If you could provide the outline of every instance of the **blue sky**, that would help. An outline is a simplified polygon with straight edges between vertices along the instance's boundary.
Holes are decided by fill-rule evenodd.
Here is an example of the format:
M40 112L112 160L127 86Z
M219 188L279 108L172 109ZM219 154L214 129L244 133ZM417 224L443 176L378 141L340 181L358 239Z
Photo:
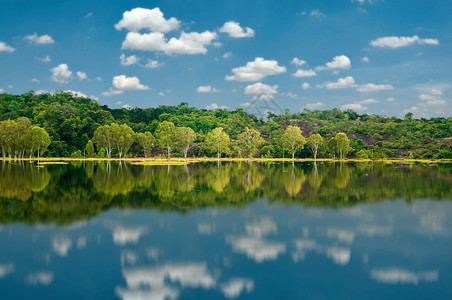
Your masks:
M154 107L161 105L177 105L183 101L200 108L226 107L232 110L238 107L244 107L263 92L281 107L296 112L306 109L352 109L359 112L401 117L410 110L416 117L452 116L452 1L341 0L331 1L269 1L219 0L175 1L16 1L0 0L0 92L19 94L32 90L36 92L63 90L70 90L92 97L113 108L125 106Z

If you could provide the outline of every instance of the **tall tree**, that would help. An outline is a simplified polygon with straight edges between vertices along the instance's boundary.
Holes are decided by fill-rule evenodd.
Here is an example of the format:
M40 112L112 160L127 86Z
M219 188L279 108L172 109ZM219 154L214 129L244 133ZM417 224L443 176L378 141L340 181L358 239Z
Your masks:
M110 158L111 156L111 152L114 144L113 142L113 138L111 130L110 125L104 125L99 127L95 130L93 140L96 145L98 149L103 148L106 150L107 157Z
M143 148L145 158L149 157L155 144L155 139L153 135L148 131L144 132L146 133L138 133L137 136L137 141Z
M184 158L187 158L187 154L190 147L196 139L196 135L192 128L186 127L176 127L174 136L176 145L179 148L184 152Z
M113 138L114 144L118 151L119 158L125 157L129 149L135 140L135 133L127 124L123 124L119 125L115 123L111 123L111 133Z
M87 142L85 149L86 147L86 152L88 157L94 157L94 146L92 140L89 140L88 143Z
M163 149L166 148L168 154L168 158L170 158L171 154L171 150L174 146L174 142L175 126L172 122L166 121L162 121L164 122L159 123L156 131L156 135L158 139L159 146Z
M307 143L310 147L313 152L314 156L315 161L317 156L319 146L324 142L324 141L323 137L320 134L316 133L318 134L313 134L308 138Z
M229 146L230 140L230 139L229 135L224 132L222 127L217 127L207 134L205 142L206 147L211 151L216 151L217 153L217 157L219 160L221 153L227 152Z
M336 158L337 150L337 141L335 137L331 137L327 142L327 149L328 151L334 159Z
M294 156L295 152L299 150L304 148L304 145L306 142L305 138L301 135L301 131L299 127L290 125L285 130L283 135L282 136L282 141L283 147L291 153L292 153L292 160L294 160Z
M246 127L244 132L243 132L238 136L238 140L241 147L245 150L245 155L246 153L249 158L252 158L257 152L260 146L264 143L264 139L261 136L260 132L252 128L251 129L247 127Z
M337 133L335 137L337 144L337 148L340 154L340 159L342 160L344 155L345 156L348 152L349 150L350 140L345 133Z

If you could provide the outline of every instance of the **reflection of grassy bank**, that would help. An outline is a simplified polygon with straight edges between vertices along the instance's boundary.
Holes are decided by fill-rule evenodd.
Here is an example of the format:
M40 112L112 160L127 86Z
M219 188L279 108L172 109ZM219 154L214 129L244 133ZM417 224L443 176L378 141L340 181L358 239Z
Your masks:
M339 160L341 159L322 158L315 160L312 158L295 159L287 158L255 158L251 159L245 158L222 158L218 159L213 157L187 158L170 158L170 159L158 157L150 158L99 158L60 158L56 157L48 158L37 158L27 159L29 158L18 159L8 158L4 159L0 157L0 161L8 162L21 161L27 162L29 161L38 162L41 164L52 162L105 162L127 162L138 165L174 165L191 164L209 162L246 162L250 161L257 162L286 162L291 163L292 161L297 162L313 162L315 161L319 163L326 162L337 162L350 163L363 162L386 163L392 164L395 163L401 163L405 164L420 163L430 164L435 163L452 163L452 159L373 159L360 159L356 158Z
M347 161L347 163L324 161L301 163L271 163L221 162L219 165L215 159L198 164L168 165L139 165L110 161L73 161L64 165L45 164L37 168L32 164L20 162L16 163L0 163L0 223L16 222L39 223L44 222L69 223L78 220L88 218L112 208L137 208L184 212L205 207L242 207L263 197L267 197L271 203L337 208L401 198L408 202L414 199L423 199L452 200L452 163L438 163L433 167L410 160L405 163L395 164ZM149 159L148 163L168 161ZM272 162L272 160L256 160L256 162ZM184 160L172 159L176 164Z

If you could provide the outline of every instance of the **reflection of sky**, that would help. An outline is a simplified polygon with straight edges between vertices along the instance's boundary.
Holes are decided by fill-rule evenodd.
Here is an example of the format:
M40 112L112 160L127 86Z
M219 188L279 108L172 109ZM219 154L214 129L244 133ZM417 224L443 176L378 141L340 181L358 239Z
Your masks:
M4 225L0 237L0 289L11 297L11 286L20 291L16 298L30 298L38 288L43 298L54 298L69 289L78 291L67 298L79 298L83 295L103 295L108 298L133 299L177 299L181 298L236 299L249 297L257 299L274 298L314 298L315 291L320 291L325 298L348 298L348 291L359 288L370 290L384 286L390 298L396 298L398 288L417 288L426 293L436 290L438 295L452 295L443 283L452 277L450 255L452 235L452 219L445 217L452 214L451 202L414 201L412 205L397 201L355 206L351 208L329 209L292 206L270 205L264 200L252 204L243 209L199 210L185 214L156 212L148 210L110 211L77 226L64 227L40 225L39 230L21 225Z

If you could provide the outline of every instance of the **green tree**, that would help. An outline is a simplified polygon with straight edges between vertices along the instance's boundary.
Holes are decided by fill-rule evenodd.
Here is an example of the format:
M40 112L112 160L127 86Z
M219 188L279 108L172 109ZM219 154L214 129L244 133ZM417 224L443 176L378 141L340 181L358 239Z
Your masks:
M159 123L156 131L156 135L158 139L159 146L163 149L166 148L168 154L168 158L170 158L171 154L171 150L174 146L174 142L175 126L172 122L166 121L162 121L164 122Z
M137 136L137 141L143 148L145 158L149 157L155 144L155 139L153 135L148 131L144 132L146 133L138 133Z
M5 158L7 154L11 159L11 154L14 147L14 132L17 125L15 121L13 120L5 120L7 121L2 121L0 124L0 141L2 148L2 150L3 158Z
M111 152L114 144L111 129L109 125L104 125L99 127L95 130L93 140L99 150L99 148L104 148L106 152L107 157L110 158L111 156Z
M330 153L332 158L336 158L337 150L337 141L335 137L331 137L327 142L327 149L328 153Z
M45 151L50 144L50 138L48 133L42 128L38 126L33 126L29 131L29 135L27 135L26 139L28 140L27 144L29 148L29 152L30 158L31 158L34 152L37 151L37 156L39 159L41 151Z
M86 152L88 157L94 157L94 146L92 140L89 140L88 143L87 142L85 149L86 147Z
M310 147L314 155L314 159L316 160L317 155L319 147L324 141L323 137L320 134L316 133L318 134L313 134L308 138L307 143Z
M261 136L260 132L252 128L251 129L247 127L246 126L245 131L243 131L238 137L239 145L242 147L245 152L245 156L246 154L250 159L256 154L259 149L260 146L264 143L264 139Z
M187 154L190 147L196 139L196 135L192 128L186 127L176 127L174 135L176 146L182 150L184 154L184 158L187 158Z
M118 152L119 158L125 157L129 149L135 140L135 133L127 124L123 124L119 125L115 123L112 123L110 127L112 136L114 142L114 146L117 148Z
M340 159L342 160L344 155L345 156L348 153L350 144L350 140L345 133L337 133L335 137L337 144L337 150L339 151L340 155Z
M227 152L229 148L230 140L230 139L229 135L224 132L222 127L217 127L207 134L205 142L206 147L211 151L216 151L217 153L217 157L219 160L221 153Z
M306 142L305 138L301 135L301 131L299 127L295 126L289 125L285 130L281 138L282 140L283 147L287 150L292 153L292 160L294 160L294 156L296 151L303 149Z

